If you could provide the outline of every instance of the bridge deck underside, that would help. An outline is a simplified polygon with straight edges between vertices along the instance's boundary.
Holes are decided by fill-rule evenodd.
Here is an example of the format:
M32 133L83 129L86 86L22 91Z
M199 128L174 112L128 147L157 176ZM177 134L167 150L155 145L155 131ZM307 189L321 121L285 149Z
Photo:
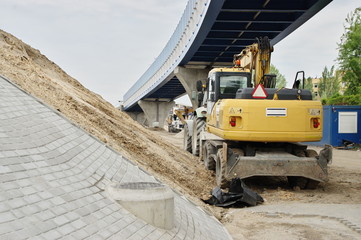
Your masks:
M145 99L155 99L166 100L170 101L184 94L185 94L186 91L183 86L175 76L174 76L167 82L162 86L161 86L152 93L148 95L149 96ZM131 112L142 112L141 107L140 109L139 105L135 105L134 107L126 111Z
M211 66L224 63L232 63L233 55L238 53L247 46L255 42L255 38L266 36L273 41L280 33L287 31L287 28L301 20L300 17L319 1L317 0L294 0L290 1L286 0L246 0L242 1L236 0L226 0L210 30L200 46L193 54L189 61L184 65L204 65Z

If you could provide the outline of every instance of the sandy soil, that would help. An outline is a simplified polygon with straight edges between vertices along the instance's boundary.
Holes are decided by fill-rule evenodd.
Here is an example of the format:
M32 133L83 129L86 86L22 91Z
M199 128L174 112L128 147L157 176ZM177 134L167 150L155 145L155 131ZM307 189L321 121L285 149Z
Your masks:
M262 216L209 206L199 200L208 198L210 190L215 186L214 173L205 169L199 160L181 149L180 145L182 141L181 134L170 134L162 130L146 129L118 110L100 96L83 87L78 81L68 75L59 67L48 59L37 50L24 43L10 34L0 30L0 74L13 81L23 89L48 104L87 131L109 145L134 162L155 176L183 194L222 221L235 239L255 239L247 229L263 230L264 235L255 235L259 238L267 235L267 230L272 221ZM251 179L246 182L251 188L261 194L266 201L264 204L297 202L306 203L361 203L361 169L360 164L361 152L353 153L351 158L343 151L335 151L334 165L330 169L330 182L320 185L316 190L292 191L283 178ZM290 236L300 236L294 239L318 239L319 234L323 234L312 229L294 227L294 232ZM283 217L274 233L281 232L288 228L289 224ZM330 238L339 239L337 234Z

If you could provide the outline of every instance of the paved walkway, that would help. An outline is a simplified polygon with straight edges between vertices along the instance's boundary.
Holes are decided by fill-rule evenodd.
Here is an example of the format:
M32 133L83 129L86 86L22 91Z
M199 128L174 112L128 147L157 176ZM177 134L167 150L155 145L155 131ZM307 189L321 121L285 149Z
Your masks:
M55 111L21 90L4 78L0 77L0 239L135 239L232 239L224 228L215 218L210 216L181 196L175 194L175 227L171 230L166 231L152 226L137 218L107 197L103 189L112 182L156 182L157 180L105 145L82 130Z

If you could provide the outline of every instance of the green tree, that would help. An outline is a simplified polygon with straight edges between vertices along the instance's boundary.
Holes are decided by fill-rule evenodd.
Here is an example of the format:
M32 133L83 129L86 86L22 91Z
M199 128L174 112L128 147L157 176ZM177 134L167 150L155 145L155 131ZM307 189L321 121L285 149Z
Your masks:
M315 98L319 95L315 95L317 94L313 91L313 84L312 79L314 78L309 77L305 79L304 89L309 90L312 94L313 98Z
M341 37L341 41L338 45L339 50L338 61L341 70L343 75L342 80L346 85L345 95L357 94L361 94L361 8L357 8L354 12L348 15L346 19L345 32Z
M329 98L339 93L340 88L340 84L338 76L334 71L334 66L332 66L329 70L326 65L322 73L322 77L320 80L319 87L318 85L319 89L318 91L320 96L324 99Z
M309 77L307 79L306 77L304 89L311 90L309 91L313 92L313 88L312 79L313 78Z
M273 64L271 64L270 69L270 73L275 74L277 77L276 84L276 88L282 88L286 86L287 82L285 78Z

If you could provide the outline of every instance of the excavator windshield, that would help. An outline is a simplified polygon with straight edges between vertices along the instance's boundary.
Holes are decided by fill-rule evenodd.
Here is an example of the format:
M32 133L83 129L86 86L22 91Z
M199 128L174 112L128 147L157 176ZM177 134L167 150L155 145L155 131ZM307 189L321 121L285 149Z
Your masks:
M215 68L210 72L207 84L207 89L206 98L203 100L207 102L207 106L213 105L209 102L215 103L220 99L235 99L236 95L238 89L248 88L252 86L251 81L251 75L249 72L237 69L238 68Z
M234 99L237 91L238 89L242 89L247 87L248 83L248 77L244 75L221 75L220 78L220 82L219 95L221 99L229 98Z

